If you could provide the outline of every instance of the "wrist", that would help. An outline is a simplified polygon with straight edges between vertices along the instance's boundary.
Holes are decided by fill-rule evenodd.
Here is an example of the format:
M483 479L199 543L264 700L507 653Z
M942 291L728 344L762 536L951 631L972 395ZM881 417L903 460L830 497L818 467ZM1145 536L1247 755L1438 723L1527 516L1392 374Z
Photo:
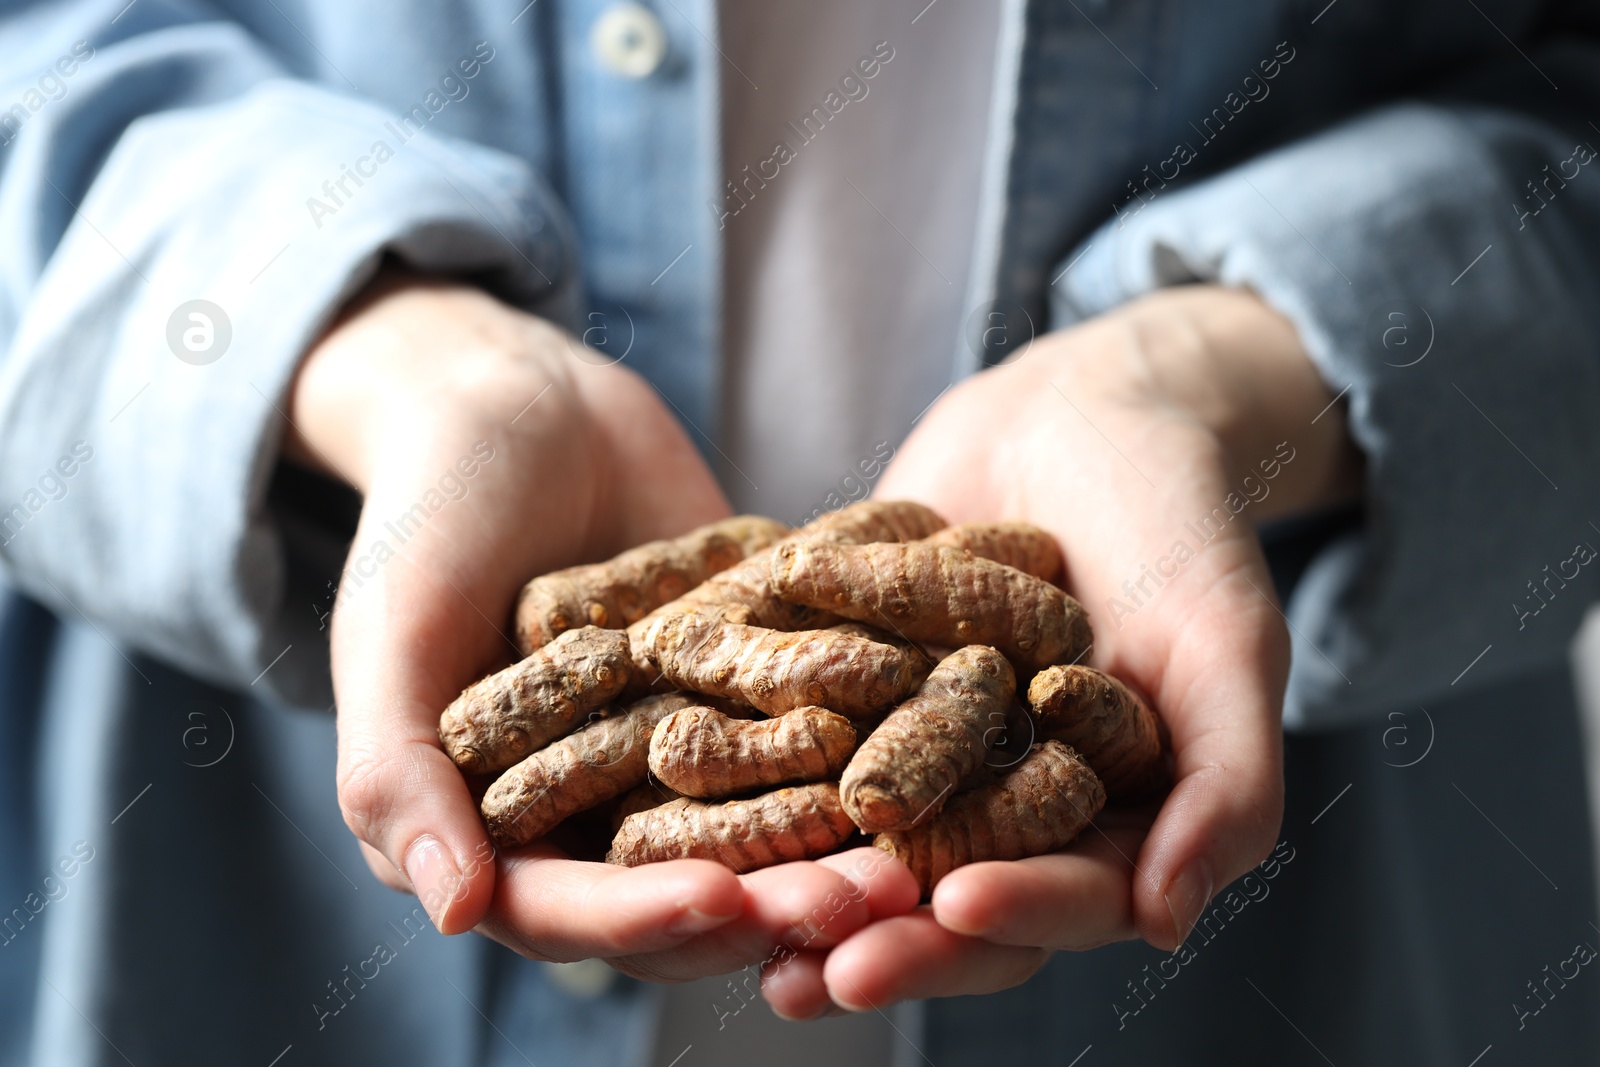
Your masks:
M1291 322L1248 291L1203 284L1163 289L1104 315L1110 358L1101 358L1089 376L1107 396L1196 423L1217 441L1230 485L1259 474L1262 464L1283 465L1285 474L1275 485L1269 502L1251 511L1258 522L1352 502L1360 495L1363 458L1348 435L1345 406L1322 380Z
M564 356L569 339L554 326L509 308L473 287L419 277L399 268L386 268L356 296L307 352L290 387L287 413L291 428L282 447L286 457L338 476L365 493L383 459L401 445L414 445L431 436L461 430L463 421L518 430L518 411L536 396L542 399L539 424L572 422L580 405Z

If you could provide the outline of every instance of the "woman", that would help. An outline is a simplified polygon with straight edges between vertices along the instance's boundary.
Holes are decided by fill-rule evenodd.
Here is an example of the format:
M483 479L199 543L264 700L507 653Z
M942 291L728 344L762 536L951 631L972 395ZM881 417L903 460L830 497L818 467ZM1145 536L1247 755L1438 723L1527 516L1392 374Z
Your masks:
M1582 610L1596 303L1586 101L1594 99L1594 12L1582 5L1264 5L1222 15L1185 4L762 5L463 2L435 8L137 2L21 7L4 18L5 361L0 393L7 578L7 835L26 863L7 866L7 1039L18 1062L229 1059L626 1062L646 1055L660 1001L653 986L622 982L587 1000L461 933L474 928L536 959L602 957L637 979L680 980L761 965L814 903L847 888L864 903L767 978L762 994L788 1018L928 1000L906 1043L942 1066L1010 1052L1036 1059L1464 1062L1495 1049L1568 1060L1597 1039L1577 949L1595 909L1565 645ZM862 491L869 470L881 496L921 498L954 520L1028 518L1057 534L1097 629L1096 662L1150 692L1171 730L1179 783L1152 822L1111 822L1067 854L954 875L931 910L909 912L895 866L852 882L848 859L735 876L699 863L622 873L531 853L492 857L464 783L436 746L436 713L467 682L509 655L501 629L522 579L742 508L797 520ZM340 811L377 879L420 899L379 898L335 820ZM1286 829L1280 712L1291 728ZM1133 936L1151 944L1056 956Z

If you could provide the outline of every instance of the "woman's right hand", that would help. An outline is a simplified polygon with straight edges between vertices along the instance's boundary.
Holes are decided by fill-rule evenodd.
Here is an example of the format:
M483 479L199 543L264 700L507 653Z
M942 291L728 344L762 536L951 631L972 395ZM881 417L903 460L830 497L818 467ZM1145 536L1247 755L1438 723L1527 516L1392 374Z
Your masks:
M440 747L439 713L466 685L517 656L506 627L517 592L527 578L724 517L729 507L698 453L646 383L548 323L510 308L475 289L394 273L376 279L310 351L292 387L285 455L339 476L364 494L364 507L332 615L332 666L337 703L339 803L375 874L393 888L417 893L437 927L447 934L477 928L528 956L564 960L601 956L640 976L682 980L757 963L833 893L852 901L831 919L824 940L841 940L874 916L912 907L896 864L854 885L840 862L791 864L741 878L709 861L680 861L637 870L573 861L543 844L496 856L466 781Z

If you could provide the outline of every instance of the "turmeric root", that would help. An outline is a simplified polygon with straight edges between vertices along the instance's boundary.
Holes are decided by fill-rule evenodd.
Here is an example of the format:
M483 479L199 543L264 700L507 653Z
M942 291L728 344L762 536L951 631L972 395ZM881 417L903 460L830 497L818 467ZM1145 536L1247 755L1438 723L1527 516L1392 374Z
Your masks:
M778 790L750 799L711 803L685 798L629 816L619 829L606 860L610 863L627 866L683 858L710 859L741 873L782 862L818 857L834 850L856 831L841 806L837 783L821 782Z
M678 799L683 795L654 779L648 778L620 797L612 816L611 828L614 835L628 816L657 807Z
M788 539L855 545L879 542L907 542L926 538L947 526L946 520L927 507L910 501L862 501L821 516L795 531Z
M991 739L1004 731L1007 709L1015 693L1015 675L1009 663L993 648L972 645L950 655L936 666L914 696L894 709L878 728L863 741L841 777L841 799L846 810L858 826L868 832L908 829L934 817L957 787L982 766Z
M518 846L543 837L567 818L625 793L647 779L650 736L658 722L674 712L694 705L692 695L675 693L645 698L616 715L598 720L527 757L496 780L484 796L480 806L492 840L501 847Z
M914 656L919 656L928 661L930 668L936 660L932 657L917 643L904 638L892 631L854 621L845 621L824 628L827 632L844 634L869 640L896 647Z
M815 781L838 776L856 745L856 731L847 719L821 707L807 706L789 712L778 718L755 722L736 720L707 707L688 707L663 718L654 730L649 747L649 767L655 778L685 796L703 798L723 797L785 783Z
M925 543L965 549L979 557L1010 566L1052 584L1060 584L1064 573L1064 564L1060 548L1052 534L1028 523L1010 522L1006 523L967 523L948 527L924 539Z
M483 679L466 689L442 714L439 732L444 748L459 767L469 773L493 773L511 766L532 752L577 727L589 713L605 706L620 694L628 683L632 667L627 636L621 632L589 626L569 631L516 664Z
M657 621L665 617L691 612L735 623L788 632L821 628L835 620L831 614L781 600L773 594L770 583L769 550L759 552L665 605L628 627L631 655L635 670L635 688L665 686L648 652L646 635Z
M666 608L674 612L691 609L710 614L721 613L728 621L783 630L813 629L827 624L820 612L780 600L771 590L769 562L764 553L753 553L742 563L719 573ZM909 502L886 502L866 501L829 513L787 535L783 541L819 541L838 544L865 544L870 542L911 540L927 536L945 526L944 520L928 508Z
M765 550L720 573L666 605L630 628L630 634L642 633L654 619L664 615L691 611L720 617L732 622L781 630L815 629L835 621L834 617L825 612L781 600L772 592L770 580L769 550Z
M1034 670L1083 657L1094 641L1086 612L1076 600L1047 582L1008 566L978 557L966 550L925 543L848 546L789 540L771 550L772 587L782 598L876 625L889 625L909 639L950 646L985 644L997 648L1022 669Z
M746 557L773 544L788 532L783 523L756 516L739 516L701 527L678 538L645 543L605 562L567 568L532 579L522 590L516 610L517 643L525 656L567 630L587 624L620 630Z
M828 628L839 621L831 612L778 598L772 587L770 548L750 556L628 627L635 670L632 692L643 693L663 687L644 642L644 634L661 616L689 611L714 616L729 622L787 632ZM945 520L924 506L906 501L885 502L864 501L825 515L789 534L783 541L817 541L830 544L856 544L908 541L927 537L945 527Z
M913 692L927 671L922 661L900 649L857 637L823 631L788 633L722 621L712 616L688 613L657 618L643 639L644 653L666 682L681 689L738 700L772 716L810 705L821 706L852 719L871 717Z
M1055 740L1038 745L1000 782L953 796L937 816L914 829L877 834L874 845L904 861L921 885L925 899L948 872L965 864L990 860L1013 860L1063 849L1086 827L1105 804L1105 792L1092 770L1069 747Z
M1072 746L1093 769L1112 799L1132 799L1162 790L1167 785L1168 771L1163 755L1155 714L1137 694L1113 677L1086 665L1052 667L1038 674L1029 686L1028 699L1038 718L1041 738L1052 738Z

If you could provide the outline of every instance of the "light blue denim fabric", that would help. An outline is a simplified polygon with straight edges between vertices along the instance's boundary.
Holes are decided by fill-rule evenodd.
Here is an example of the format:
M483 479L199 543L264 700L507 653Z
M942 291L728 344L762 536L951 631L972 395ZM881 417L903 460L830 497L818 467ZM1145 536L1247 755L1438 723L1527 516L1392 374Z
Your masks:
M386 255L475 280L508 300L576 327L629 324L631 364L652 380L708 450L718 434L720 301L718 52L711 0L652 3L671 39L667 62L644 81L614 76L593 57L587 35L605 4L588 0L393 2L69 0L0 4L0 546L5 581L67 621L58 624L13 593L0 623L1 913L27 912L0 952L0 1058L9 1063L231 1062L302 1063L635 1062L646 1053L652 997L626 982L601 1001L578 1002L474 940L400 933L412 906L372 882L334 806L327 653L316 605L348 531L272 488L284 387L307 342ZM1021 4L1013 110L985 300L1063 325L1158 286L1203 279L1254 287L1295 322L1329 384L1344 393L1370 471L1362 524L1319 548L1288 606L1297 632L1290 721L1325 728L1532 677L1570 727L1570 693L1555 676L1593 578L1528 594L1590 537L1596 454L1599 176L1570 164L1577 141L1600 146L1595 4L1116 0L1070 3ZM1502 948L1468 997L1438 976L1412 1062L1449 1062L1486 989L1517 988L1545 957ZM1593 911L1587 863L1576 864L1565 892L1514 917L1528 946L1579 934ZM214 302L232 326L228 351L205 366L178 360L168 340L174 311L192 299ZM1444 834L1378 841L1385 810L1357 807L1373 832L1351 834L1330 866L1356 872L1460 841ZM1585 823L1571 759L1553 762L1549 795L1505 798L1502 823L1548 800L1575 836ZM1426 986L1430 945L1376 924L1366 949L1379 966L1416 965ZM1025 1028L1056 987L1044 979L992 1005ZM335 991L385 937L404 943L376 979ZM1313 968L1284 968L1275 986L1313 1003L1324 981ZM977 1054L939 1027L961 1011L931 1006L930 1053ZM1041 1030L1018 1046L1054 1063L1078 1054ZM1366 889L1421 908L1426 884L1403 879ZM80 841L94 854L67 882L44 882ZM206 763L225 725L235 749Z
M1285 721L1293 727L1349 724L1399 706L1427 702L1472 664L1474 685L1498 681L1559 661L1593 593L1574 546L1600 543L1593 486L1600 455L1593 400L1600 395L1600 272L1578 234L1600 235L1600 182L1582 189L1583 169L1569 162L1576 175L1537 217L1518 219L1524 180L1539 179L1600 137L1519 121L1485 105L1414 102L1389 106L1270 152L1224 175L1159 195L1125 222L1112 221L1086 241L1083 257L1057 284L1055 307L1062 321L1092 314L1156 287L1200 280L1252 288L1292 320L1332 390L1349 398L1351 433L1367 457L1364 527L1323 550L1289 604L1295 663ZM1572 87L1596 73L1555 56L1540 56L1546 70ZM1268 204L1282 209L1282 217L1259 218Z

